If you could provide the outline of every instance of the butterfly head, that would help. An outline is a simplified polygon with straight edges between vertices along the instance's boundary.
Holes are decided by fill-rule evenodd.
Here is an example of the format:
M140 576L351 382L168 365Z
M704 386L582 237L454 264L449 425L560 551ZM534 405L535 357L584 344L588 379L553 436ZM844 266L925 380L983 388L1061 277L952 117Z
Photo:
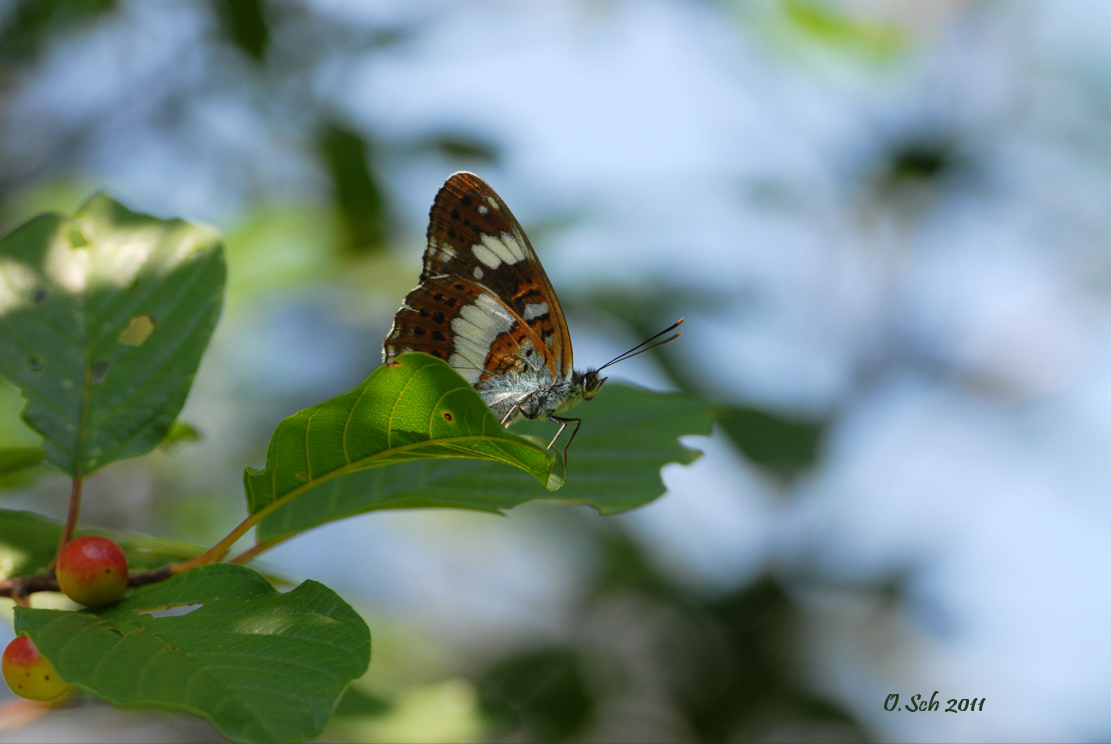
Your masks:
M600 377L598 370L592 369L588 369L583 376L582 385L582 398L587 401L592 400L597 392L608 378L604 377Z
M679 337L682 333L676 333L662 340L656 340L669 333L683 323L681 319L676 323L633 348L596 369L589 369L585 372L573 371L569 393L564 399L557 412L561 412L575 405L581 400L591 401L608 378L602 377L600 373L606 368L616 363L669 342Z

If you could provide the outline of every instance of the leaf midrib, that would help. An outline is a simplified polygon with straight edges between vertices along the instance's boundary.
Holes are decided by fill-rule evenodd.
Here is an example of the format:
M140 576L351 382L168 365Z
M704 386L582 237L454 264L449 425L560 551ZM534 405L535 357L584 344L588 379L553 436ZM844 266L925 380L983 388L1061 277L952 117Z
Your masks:
M523 441L509 440L505 437L496 437L488 434L448 438L429 439L402 445L391 449L381 450L357 461L350 461L330 472L315 478L310 477L303 485L279 495L275 495L276 491L271 485L270 499L265 506L253 513L265 515L304 492L336 477L366 468L365 463L400 454L404 454L420 448L431 446L436 447L446 444L470 442L489 442L496 445L498 439L541 452L538 447ZM474 459L506 462L493 457L475 457L473 453L468 456ZM248 475L252 498L256 495L253 477ZM277 468L273 467L271 475L271 482L276 476ZM520 458L511 458L517 463L525 464ZM275 454L275 465L278 458ZM513 457L507 453L506 457Z

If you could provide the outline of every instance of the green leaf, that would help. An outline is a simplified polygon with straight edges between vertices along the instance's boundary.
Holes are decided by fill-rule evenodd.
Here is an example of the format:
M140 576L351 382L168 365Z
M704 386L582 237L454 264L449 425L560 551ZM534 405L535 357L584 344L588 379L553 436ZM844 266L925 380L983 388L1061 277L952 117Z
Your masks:
M46 569L54 558L61 540L62 524L30 512L0 509L0 580L12 577L32 575ZM94 534L108 536L120 544L127 556L131 572L160 567L170 562L184 560L202 552L203 548L180 542L151 537L135 533L113 534L96 530L77 530L75 536Z
M63 679L117 706L152 706L189 712L211 721L225 736L242 741L269 742L303 741L318 736L347 684L367 671L370 657L370 632L362 618L330 588L309 580L288 593L279 593L257 573L240 565L218 564L198 568L162 582L137 589L119 603L93 611L70 612L21 608L16 609L16 633L27 633ZM151 611L199 605L184 615L157 617Z
M498 512L531 500L546 499L588 504L604 515L622 512L650 502L666 491L659 474L663 465L670 462L689 463L701 454L682 445L677 439L684 434L708 434L717 411L711 404L689 395L656 393L609 382L592 402L583 404L574 412L583 417L583 424L570 449L568 482L555 494L546 493L527 475L494 463L462 460L410 462L392 467L360 472L322 484L267 516L256 530L259 541L276 542L313 527L342 518L381 509L449 507ZM553 434L553 425L547 422L523 422L535 430Z
M44 451L41 445L25 446L0 447L0 477L22 471L41 464L44 458Z
M146 453L163 440L181 408L220 312L225 275L222 247L215 233L179 220L167 221L132 212L103 194L92 197L72 219L50 214L33 219L0 241L0 373L19 387L28 402L23 414L26 422L43 437L46 462L75 477L85 477L111 462Z
M244 479L250 514L275 508L336 477L375 467L425 458L473 458L491 460L521 468L553 490L563 483L563 469L545 443L507 432L471 386L446 363L427 354L402 354L394 365L381 365L357 388L282 420L271 437L265 471L247 467Z

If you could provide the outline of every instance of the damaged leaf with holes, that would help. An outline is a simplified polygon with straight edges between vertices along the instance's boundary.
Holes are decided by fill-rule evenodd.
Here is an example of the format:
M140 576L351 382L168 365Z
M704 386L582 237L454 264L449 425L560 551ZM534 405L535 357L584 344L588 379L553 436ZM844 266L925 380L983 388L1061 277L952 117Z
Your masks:
M421 459L387 468L364 470L324 483L270 513L257 527L256 538L263 543L275 543L327 522L382 509L452 507L497 513L537 499L586 504L606 515L641 507L666 492L660 470L669 463L692 463L701 453L679 441L683 435L708 435L719 409L693 396L675 393L656 393L612 381L583 411L583 426L570 450L570 477L558 491L544 492L527 473L495 462L470 459ZM514 426L515 434L535 434L547 440L554 427L547 421L524 421Z
M16 609L16 633L26 633L65 681L117 706L150 706L191 713L211 721L224 735L237 740L264 742L300 742L319 735L346 685L366 672L370 658L370 630L357 612L330 588L311 580L288 592L279 593L257 572L237 565L219 564L197 568L163 582L134 589L123 601L106 607L75 612L25 608Z
M84 477L114 461L147 453L163 440L181 410L221 310L226 271L222 246L214 232L179 220L164 220L134 212L100 193L85 203L72 218L49 214L31 220L0 240L0 374L19 387L26 401L23 418L42 438L46 462L75 477Z

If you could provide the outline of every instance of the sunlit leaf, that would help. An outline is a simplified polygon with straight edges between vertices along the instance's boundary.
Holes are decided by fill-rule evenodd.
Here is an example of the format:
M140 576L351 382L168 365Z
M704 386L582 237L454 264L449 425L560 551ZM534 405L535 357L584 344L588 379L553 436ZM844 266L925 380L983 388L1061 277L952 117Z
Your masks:
M873 56L880 59L888 59L905 50L907 43L906 34L895 25L866 20L838 10L834 4L812 0L784 0L781 6L787 19L798 29L816 41L851 52Z
M28 402L23 419L42 436L46 462L73 476L86 476L113 461L145 453L162 441L181 409L221 309L225 270L220 241L211 231L177 220L166 221L132 212L105 195L95 195L72 219L50 214L32 220L0 241L0 373L19 387Z
M618 513L646 504L665 492L659 471L668 462L689 463L701 454L680 444L678 437L690 434L708 434L717 411L712 405L688 395L655 393L609 382L594 400L574 409L584 422L570 449L567 481L558 492L548 493L526 474L495 463L464 460L428 460L355 473L320 485L266 517L257 530L261 541L275 541L330 521L380 509L451 507L497 512L538 498L587 504L604 514ZM532 431L550 436L555 428L551 423L531 422Z
M256 572L241 566L223 564L201 567L162 582L135 589L122 602L92 611L71 612L16 608L16 631L27 634L64 680L118 706L152 706L189 712L211 721L225 736L242 741L269 742L303 741L319 735L347 683L365 673L370 659L370 633L364 621L345 601L324 585L308 580L288 593L279 593ZM183 608L186 614L159 616L165 608Z
M265 470L247 468L244 479L250 513L274 508L336 478L367 469L421 459L468 458L491 460L523 469L552 490L563 482L562 464L543 442L515 435L503 427L475 391L449 365L427 354L403 354L393 366L382 365L355 389L284 419L271 437Z

